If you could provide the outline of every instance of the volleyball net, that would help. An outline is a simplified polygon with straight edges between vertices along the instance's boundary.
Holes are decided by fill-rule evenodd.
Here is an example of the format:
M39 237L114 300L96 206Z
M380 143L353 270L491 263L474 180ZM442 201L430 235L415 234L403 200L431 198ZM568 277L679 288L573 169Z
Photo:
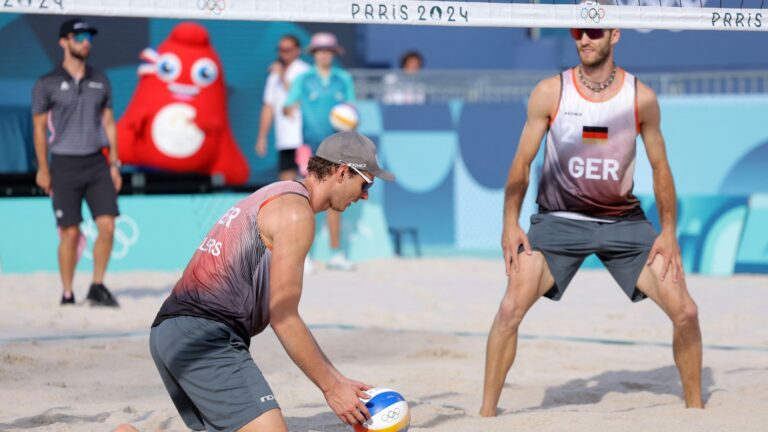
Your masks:
M768 16L764 15L763 0L603 0L598 4L584 4L571 0L501 1L472 0L464 1L382 0L378 1L356 0L0 0L0 13L22 13L166 18L309 22L319 23L392 24L491 27L556 28L607 28L640 29L743 31L768 31Z

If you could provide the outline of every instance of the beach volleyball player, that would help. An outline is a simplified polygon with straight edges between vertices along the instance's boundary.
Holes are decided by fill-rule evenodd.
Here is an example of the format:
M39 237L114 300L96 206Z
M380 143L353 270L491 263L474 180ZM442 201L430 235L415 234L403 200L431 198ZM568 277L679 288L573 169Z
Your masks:
M619 29L571 29L580 60L580 65L540 82L531 94L528 105L528 116L506 184L502 244L508 277L508 284L488 337L483 398L480 415L494 417L506 376L515 358L519 325L529 308L542 296L558 301L584 259L593 253L597 255L628 297L634 302L650 297L672 320L674 360L679 371L686 407L702 407L701 390L702 349L697 307L687 290L676 232L676 198L673 180L660 127L660 109L654 92L629 73L615 65L613 51L621 36ZM662 231L657 234L646 218L636 197L632 194L637 134L642 136L653 171L653 184ZM546 133L546 152L537 198L539 213L532 216L527 236L518 223L521 203L527 190L530 166Z
M198 247L180 279L158 313L150 333L150 351L164 383L184 422L192 430L252 431L279 432L288 430L274 394L249 353L249 340L270 325L291 358L322 391L330 408L345 423L353 425L365 422L370 415L360 398L367 399L368 385L348 379L337 370L323 353L298 312L305 258L315 237L315 213L331 209L341 212L358 199L366 199L375 177L393 181L393 176L378 166L374 142L357 132L340 132L325 139L309 162L307 177L301 180L281 181L262 188L233 206L217 221Z

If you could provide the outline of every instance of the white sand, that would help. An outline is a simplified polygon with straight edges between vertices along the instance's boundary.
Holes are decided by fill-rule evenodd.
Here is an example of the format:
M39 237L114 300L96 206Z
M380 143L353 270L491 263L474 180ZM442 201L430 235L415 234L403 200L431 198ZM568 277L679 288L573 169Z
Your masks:
M561 302L540 301L524 320L517 358L502 395L500 417L485 420L477 415L482 388L485 336L506 285L500 261L459 259L423 260L389 260L364 264L357 272L345 274L321 270L307 278L301 311L325 351L341 371L352 378L398 390L409 400L413 415L411 431L482 432L505 431L768 431L768 329L765 324L768 277L703 278L689 275L688 285L699 305L705 345L703 383L707 410L684 410L678 376L672 360L670 323L651 301L631 304L605 271L580 272ZM109 273L107 283L123 306L117 310L80 306L60 308L58 274L0 275L0 431L108 431L118 423L131 422L143 431L186 430L163 387L146 348L148 327L179 273ZM350 431L328 409L321 394L291 362L269 330L253 340L251 352L270 383L293 432ZM77 274L75 291L79 300L85 298L89 275ZM594 339L611 339L635 344L604 344ZM717 348L725 345L740 348L733 350Z

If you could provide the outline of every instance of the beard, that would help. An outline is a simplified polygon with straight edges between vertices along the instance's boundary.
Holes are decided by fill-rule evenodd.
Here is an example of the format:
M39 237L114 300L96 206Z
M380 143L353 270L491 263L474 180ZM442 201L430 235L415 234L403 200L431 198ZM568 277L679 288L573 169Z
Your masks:
M71 56L79 60L83 61L87 60L89 54L86 50L85 52L76 50L71 47L69 47L69 52Z
M588 67L593 68L601 66L606 63L610 53L610 43L600 47L595 50L596 57L591 61L587 61L582 55L580 50L579 52L579 56L583 64Z

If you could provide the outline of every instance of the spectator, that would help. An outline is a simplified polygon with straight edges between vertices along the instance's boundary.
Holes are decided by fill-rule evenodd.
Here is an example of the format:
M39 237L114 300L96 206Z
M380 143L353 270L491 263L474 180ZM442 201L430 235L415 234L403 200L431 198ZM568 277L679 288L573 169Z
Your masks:
M296 115L299 107L303 121L304 140L312 154L315 153L321 142L327 137L335 133L330 121L330 114L333 107L342 102L355 102L354 84L348 72L333 65L334 56L343 54L343 49L338 43L336 36L330 33L320 32L312 36L308 50L314 57L315 64L309 71L299 77L292 83L284 109L287 115ZM341 213L329 208L327 215L332 254L328 264L328 269L347 271L354 270L355 266L346 257L341 247ZM308 156L300 159L309 160Z
M301 51L300 41L294 35L286 35L281 38L278 45L278 58L270 67L270 72L265 86L258 138L256 148L257 156L264 157L267 152L267 138L274 119L275 133L275 146L278 152L278 160L279 180L291 180L298 176L298 167L296 161L296 150L304 143L302 131L302 117L300 112L293 116L286 116L283 110L291 83L299 76L309 70L310 66L299 58Z
M419 74L424 64L423 56L418 51L408 51L401 57L400 64L401 69L399 73L391 73L386 75L383 80L385 85L385 91L382 99L385 104L396 105L421 104L425 103L427 98L424 84L419 76Z

